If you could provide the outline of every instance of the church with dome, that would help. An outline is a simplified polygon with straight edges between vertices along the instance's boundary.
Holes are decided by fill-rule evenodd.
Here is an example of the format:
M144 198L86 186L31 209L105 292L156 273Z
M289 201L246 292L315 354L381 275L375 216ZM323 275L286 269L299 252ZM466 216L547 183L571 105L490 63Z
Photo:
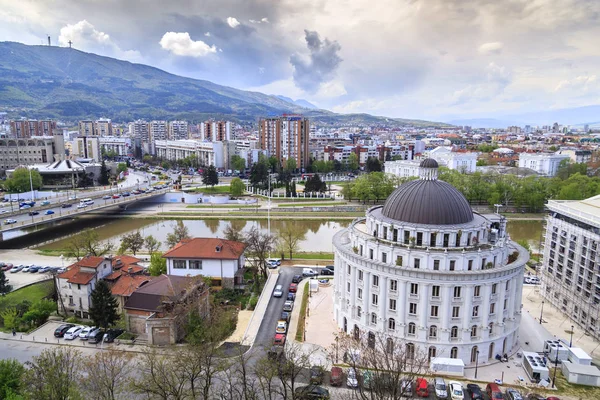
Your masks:
M437 179L438 165L434 159L424 159L420 165L420 179L403 184L390 195L384 205L370 208L365 217L354 220L348 228L337 233L333 240L335 259L334 302L334 318L340 329L358 339L374 343L377 337L400 341L406 346L406 354L409 359L419 352L428 356L461 359L465 365L490 363L497 354L510 354L517 350L524 268L529 256L528 252L509 238L506 231L506 219L498 214L479 214L473 211L465 197L453 186Z

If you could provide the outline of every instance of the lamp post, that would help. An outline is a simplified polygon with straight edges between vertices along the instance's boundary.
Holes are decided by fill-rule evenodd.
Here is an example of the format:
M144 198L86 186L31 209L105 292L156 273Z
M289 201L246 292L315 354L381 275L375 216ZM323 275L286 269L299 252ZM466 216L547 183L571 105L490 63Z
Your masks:
M555 387L556 374L558 367L558 347L559 349L558 345L555 350L556 352L555 363L555 367L553 375L552 389L553 388Z
M496 207L496 214L499 214L499 208L503 206L502 204L494 204L494 207Z
M478 367L478 362L479 350L476 350L476 359L475 374L474 379L477 379Z
M541 311L540 316L539 323L542 324L543 318L542 320L543 316L543 311L544 301L542 301L541 307Z
M572 342L574 330L574 325L571 325L570 340L569 348L570 347L572 347Z

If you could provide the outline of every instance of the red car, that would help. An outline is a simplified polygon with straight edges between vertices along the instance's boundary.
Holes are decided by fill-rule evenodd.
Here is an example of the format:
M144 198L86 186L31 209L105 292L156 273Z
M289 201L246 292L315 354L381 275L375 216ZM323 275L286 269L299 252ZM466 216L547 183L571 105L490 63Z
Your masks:
M296 293L297 291L297 284L295 283L291 283L289 286L289 292L292 293Z
M119 194L115 194L111 197L114 199L117 199L121 197Z
M285 344L286 339L286 335L284 334L275 334L274 336L273 345L276 346L284 346Z

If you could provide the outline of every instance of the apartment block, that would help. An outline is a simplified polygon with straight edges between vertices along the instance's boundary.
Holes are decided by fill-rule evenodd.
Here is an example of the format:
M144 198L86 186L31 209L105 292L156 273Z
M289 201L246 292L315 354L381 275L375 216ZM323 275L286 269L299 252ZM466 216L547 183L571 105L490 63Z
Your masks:
M228 121L208 121L200 123L200 136L202 140L209 141L227 141L231 140L231 123Z
M264 118L259 121L259 142L262 150L265 150L269 156L275 156L283 166L288 159L295 159L297 167L302 170L308 166L309 160L309 140L310 126L309 119L300 115L292 115L284 114L283 116L272 118Z
M154 143L157 140L167 140L167 134L168 130L166 121L162 121L154 120L149 123L149 131L150 141Z
M170 121L169 124L169 140L187 140L189 136L188 127L188 121Z
M12 138L28 138L36 136L52 136L57 128L56 125L56 121L48 120L14 120L10 122L10 130Z

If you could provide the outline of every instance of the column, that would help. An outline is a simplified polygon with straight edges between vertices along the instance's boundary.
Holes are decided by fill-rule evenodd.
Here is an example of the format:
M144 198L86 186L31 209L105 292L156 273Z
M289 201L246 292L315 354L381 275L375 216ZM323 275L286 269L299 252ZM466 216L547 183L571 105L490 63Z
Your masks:
M363 275L364 280L363 283L363 298L362 313L361 322L366 326L368 326L370 322L370 312L371 314L370 305L370 290L372 282L371 281L371 273L364 270Z
M352 318L354 318L356 314L356 307L357 285L357 281L356 277L357 273L357 269L354 265L353 267L352 265L351 270L350 280L351 284L350 305L349 304L350 310L350 311L347 315L349 314Z
M452 297L451 289L449 285L443 285L440 289L442 313L441 322L441 327L449 339L450 335L449 332L451 324L450 323L450 319L452 315L452 308L451 295Z
M504 316L504 300L506 296L506 290L504 282L501 286L500 284L499 297L496 306L496 313L495 324L502 324ZM499 333L504 330L504 326L495 326L496 333ZM509 314L509 307L507 303L507 314Z
M398 322L404 327L406 324L406 315L408 311L407 296L407 282L403 280L398 280L398 291L397 308Z
M461 334L463 341L468 343L470 339L471 320L472 316L473 298L469 296L465 296L464 307L464 311L462 319L462 326L459 325L459 331L463 330ZM450 292L451 299L453 296L453 288L451 288L451 294ZM484 290L485 293L485 286L483 286ZM480 316L482 311L480 310Z
M386 276L380 276L379 304L380 312L383 325L383 331L387 331L388 326L386 320L387 316L388 304L388 298L387 294L388 292L389 278Z
M428 290L428 286L427 286L419 282L419 326L426 330L419 330L418 335L419 340L425 340L427 333L428 321L430 314L430 306ZM438 317L440 314L441 310L438 309Z

